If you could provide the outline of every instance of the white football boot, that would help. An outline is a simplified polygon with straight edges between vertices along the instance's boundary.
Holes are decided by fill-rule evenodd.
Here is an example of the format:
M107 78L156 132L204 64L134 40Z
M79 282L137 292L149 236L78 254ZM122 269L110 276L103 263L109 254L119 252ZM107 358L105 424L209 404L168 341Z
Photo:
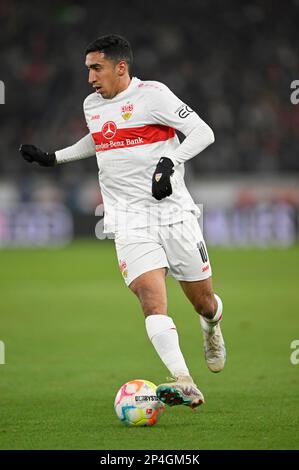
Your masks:
M215 324L209 324L200 314L200 321L202 329L204 341L204 352L206 361L208 367L211 371L216 373L221 371L224 367L226 359L226 351L223 337L221 332L220 321Z
M170 406L183 405L189 406L192 410L204 403L204 397L190 376L178 376L172 382L161 384L157 387L156 394L160 401Z

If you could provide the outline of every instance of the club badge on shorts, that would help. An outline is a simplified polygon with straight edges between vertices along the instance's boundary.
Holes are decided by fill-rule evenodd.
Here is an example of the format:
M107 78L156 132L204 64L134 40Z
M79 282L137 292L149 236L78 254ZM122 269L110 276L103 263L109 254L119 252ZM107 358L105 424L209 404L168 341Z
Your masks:
M162 176L162 173L157 173L155 176L155 181L158 183L160 180Z
M128 275L128 273L127 264L125 260L119 260L119 265L122 276L126 279Z

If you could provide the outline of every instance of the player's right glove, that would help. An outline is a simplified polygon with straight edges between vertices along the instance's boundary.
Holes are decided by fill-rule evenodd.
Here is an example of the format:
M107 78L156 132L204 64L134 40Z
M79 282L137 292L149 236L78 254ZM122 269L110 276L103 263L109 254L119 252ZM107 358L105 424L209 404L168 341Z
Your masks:
M44 152L35 146L34 145L26 144L22 144L19 149L20 152L23 158L30 163L35 162L42 166L49 167L54 166L56 163L56 158L55 153L48 153Z

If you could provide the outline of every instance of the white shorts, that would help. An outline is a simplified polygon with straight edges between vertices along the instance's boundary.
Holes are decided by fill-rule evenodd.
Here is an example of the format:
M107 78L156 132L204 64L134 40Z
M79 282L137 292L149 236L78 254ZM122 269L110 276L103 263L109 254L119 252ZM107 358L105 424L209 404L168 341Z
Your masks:
M165 267L176 280L181 281L197 281L209 278L212 274L211 268L205 243L196 216L191 213L186 220L169 225L129 229L124 233L115 233L115 245L121 273L128 287L131 282L143 273L156 269Z

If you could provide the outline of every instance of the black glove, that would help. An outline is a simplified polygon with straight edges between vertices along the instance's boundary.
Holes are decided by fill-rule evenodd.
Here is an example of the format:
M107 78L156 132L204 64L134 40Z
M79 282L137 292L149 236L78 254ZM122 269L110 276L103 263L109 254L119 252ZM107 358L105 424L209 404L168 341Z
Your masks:
M34 146L35 145L22 144L19 149L20 152L23 158L30 163L35 162L40 163L38 164L42 166L49 167L53 166L56 164L56 160L55 153L47 153Z
M170 180L171 175L174 173L173 167L174 165L170 158L162 157L159 161L157 165L154 173L152 179L152 196L158 200L160 200L172 194L172 188Z

